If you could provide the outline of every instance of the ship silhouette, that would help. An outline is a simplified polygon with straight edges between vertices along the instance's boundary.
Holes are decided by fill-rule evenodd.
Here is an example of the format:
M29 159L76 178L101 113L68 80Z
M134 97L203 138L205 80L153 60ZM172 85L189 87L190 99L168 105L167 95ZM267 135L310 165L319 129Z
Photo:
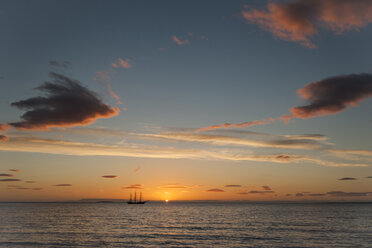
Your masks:
M130 198L128 202L126 203L131 204L144 204L148 201L143 201L142 198L142 192L140 192L140 196L138 201L137 198L137 192L135 192L134 195L134 200L132 197L132 193L130 194Z

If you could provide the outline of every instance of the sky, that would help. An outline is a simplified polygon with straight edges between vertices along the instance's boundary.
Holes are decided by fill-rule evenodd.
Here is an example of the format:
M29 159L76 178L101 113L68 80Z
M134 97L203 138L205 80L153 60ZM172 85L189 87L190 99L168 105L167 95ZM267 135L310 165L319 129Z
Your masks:
M0 5L0 29L2 36L0 55L0 201L60 201L90 198L127 199L131 193L142 192L146 200L181 200L324 201L372 201L372 119L371 115L372 99L372 2L368 0L298 0L268 1L264 0L146 1L111 1L1 0Z

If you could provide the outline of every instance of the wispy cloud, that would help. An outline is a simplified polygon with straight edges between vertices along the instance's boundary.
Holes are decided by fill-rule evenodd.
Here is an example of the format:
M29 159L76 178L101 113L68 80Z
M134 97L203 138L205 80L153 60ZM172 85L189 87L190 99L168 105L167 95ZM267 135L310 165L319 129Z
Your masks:
M140 165L138 166L134 169L134 173L135 173L141 170L142 167Z
M276 121L275 120L274 118L268 118L270 119L258 120L248 122L244 122L235 124L229 123L225 123L217 125L214 125L206 127L201 128L196 130L195 132L199 132L218 129L238 128L248 127L252 126L261 125L266 125Z
M9 171L16 172L20 172L22 170L16 169L9 169Z
M120 177L116 175L105 175L100 177L107 179L112 179Z
M335 191L330 191L332 192L327 192L326 194L331 196L340 197L352 197L367 196L372 194L372 192L351 192Z
M274 191L270 190L265 190L261 191L257 190L252 190L247 193L252 194L267 194L276 193Z
M117 63L112 62L114 63L110 64L113 66L111 67L118 68L125 68L127 69L131 67L131 60L129 59L128 58L123 60L122 58L118 58Z
M161 186L162 188L173 189L183 189L188 188L187 186L176 184L169 184Z
M215 192L219 193L226 192L224 190L217 188L214 188L206 190L206 192Z
M142 189L145 187L141 184L134 184L132 185L127 186L121 188L123 189Z
M313 48L317 47L311 40L319 31L321 27L331 30L337 34L352 30L358 30L372 22L372 2L367 0L290 0L286 2L268 3L265 10L251 9L243 10L242 15L248 21L252 23L256 23L279 39L296 42L306 47Z
M61 127L83 125L91 124L100 118L109 118L119 114L119 109L105 104L99 99L95 93L82 86L79 81L71 79L63 75L52 72L50 76L54 82L46 82L36 89L46 93L46 96L39 96L12 103L12 105L21 109L26 109L26 111L21 117L22 121L18 122L8 123L12 126L19 129L42 130L48 129L52 127Z
M159 139L179 141L195 142L206 143L217 145L227 145L244 146L266 148L277 148L300 149L317 149L326 147L326 144L312 139L289 138L281 137L277 136L277 138L273 140L267 140L247 138L242 138L231 136L223 135L203 134L199 134L183 132L176 133L169 133L147 134L143 134L144 137Z
M176 35L172 36L172 40L177 44L180 45L184 45L189 44L189 41L187 39L183 40L182 40L176 36L174 36Z
M69 187L73 185L71 184L57 184L52 186L61 187Z
M228 150L214 150L192 149L182 149L170 147L137 145L109 145L81 142L76 142L65 140L48 139L29 136L14 136L5 143L0 143L0 150L5 151L32 152L67 155L88 156L114 156L131 157L154 158L159 158L178 159L182 158L193 159L199 159L239 161L250 161L263 162L286 163L309 162L325 166L368 166L368 164L352 163L339 163L330 161L326 161L304 155L292 154L257 154L236 152Z

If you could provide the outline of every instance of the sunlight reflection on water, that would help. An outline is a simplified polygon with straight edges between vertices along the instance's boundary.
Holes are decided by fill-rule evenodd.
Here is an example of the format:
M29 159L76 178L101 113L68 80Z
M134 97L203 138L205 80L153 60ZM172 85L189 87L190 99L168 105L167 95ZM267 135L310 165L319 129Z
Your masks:
M372 242L372 204L294 204L232 203L150 203L143 205L131 205L118 203L0 203L0 247L6 247L369 247Z

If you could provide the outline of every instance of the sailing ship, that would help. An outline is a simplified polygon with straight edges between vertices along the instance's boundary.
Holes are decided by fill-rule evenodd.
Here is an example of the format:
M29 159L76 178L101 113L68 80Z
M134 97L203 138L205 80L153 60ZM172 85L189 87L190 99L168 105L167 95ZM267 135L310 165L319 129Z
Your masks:
M134 200L132 197L132 193L130 194L130 198L128 202L126 203L131 204L144 204L148 201L143 201L142 198L142 192L140 192L140 196L138 201L137 198L137 192L135 192L134 195Z

